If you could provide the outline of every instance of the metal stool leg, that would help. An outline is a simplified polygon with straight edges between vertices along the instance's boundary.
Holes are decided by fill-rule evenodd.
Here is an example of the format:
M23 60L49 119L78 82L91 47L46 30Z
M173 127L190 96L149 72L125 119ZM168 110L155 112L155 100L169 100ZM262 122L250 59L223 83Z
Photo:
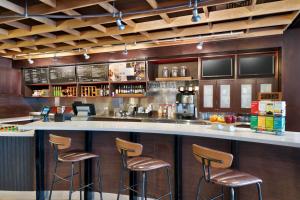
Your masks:
M172 200L173 199L172 190L172 186L170 172L170 170L167 166L166 172L167 170L167 174L169 189L169 196L170 198L168 199Z
M73 185L74 171L74 164L72 161L72 168L71 172L72 170L71 174L70 183L69 196L69 200L71 200L73 191Z
M146 172L142 172L142 187L141 200L145 200L145 189L146 183L145 185L146 176Z
M201 188L201 184L203 180L204 177L202 176L199 180L197 191L197 193L196 200L200 200Z
M103 200L103 195L102 188L103 190L102 183L102 176L101 171L100 158L98 158L97 161L98 178L98 184L99 188L100 200Z
M231 200L235 200L235 193L234 188L230 188L230 198Z
M80 195L80 200L82 200L82 188L81 190L82 184L82 173L81 160L79 163L79 181Z
M224 200L224 186L222 186L222 191L221 189L222 193L222 198L221 196L222 200Z
M49 200L51 200L52 196L53 189L55 184L56 179L57 165L58 165L56 161L53 175L50 191L49 198Z
M257 186L259 199L260 200L264 199L262 197L261 184L259 183L256 184Z
M121 167L120 174L119 188L118 193L117 200L121 199L120 198L121 191L123 190L123 184L124 186L123 181L123 179L124 169L122 168Z
M145 174L145 200L147 200L147 194L148 180L148 175L146 171Z

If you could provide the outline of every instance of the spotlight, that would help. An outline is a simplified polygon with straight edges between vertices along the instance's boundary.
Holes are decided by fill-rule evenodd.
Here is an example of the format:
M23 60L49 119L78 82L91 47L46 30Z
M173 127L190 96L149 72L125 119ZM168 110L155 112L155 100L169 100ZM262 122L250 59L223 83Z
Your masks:
M202 19L201 18L198 12L198 5L197 0L195 0L194 5L193 11L192 22L198 22Z
M90 55L89 55L86 53L83 54L83 55L86 60L90 59Z
M28 58L28 63L30 64L34 64L34 60L31 59L31 57Z
M85 49L85 53L83 55L85 59L86 60L90 59L90 55L88 55L87 50L88 49Z
M119 29L120 30L124 30L125 28L125 26L122 21L122 12L119 12L119 15L117 19L116 18L116 23Z
M128 55L127 44L124 44L124 49L123 53L124 55Z
M203 42L199 42L201 43L197 44L197 49L202 50L203 48L204 43Z

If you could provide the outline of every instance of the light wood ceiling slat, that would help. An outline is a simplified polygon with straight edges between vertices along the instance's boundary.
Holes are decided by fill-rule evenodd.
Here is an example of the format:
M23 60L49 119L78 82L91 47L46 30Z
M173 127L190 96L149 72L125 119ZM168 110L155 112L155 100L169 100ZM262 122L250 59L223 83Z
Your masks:
M188 28L184 28L177 34L173 32L168 31L164 31L152 33L147 37L142 35L132 36L124 36L122 42L117 42L113 40L100 41L96 44L81 44L77 45L77 48L93 47L98 46L102 46L112 44L118 44L140 42L151 40L155 41L161 39L178 38L188 36L193 36L201 34L208 34L212 32L208 25L197 26ZM218 33L242 30L248 28L261 28L289 24L294 15L290 14L289 15L281 16L271 17L260 19L253 20L254 23L248 24L248 20L243 20L235 22L215 24L213 28L213 32L217 34ZM48 48L44 49L39 49L40 52L44 52L64 50L70 50L73 48L67 47L59 47L55 49ZM25 53L29 53L26 50Z
M218 21L235 19L248 17L253 16L265 15L269 14L285 12L292 11L297 11L300 9L300 5L298 0L287 0L281 1L256 5L254 9L250 11L245 7L231 9L212 12L211 11L209 19L205 19L202 14L202 20L200 23L216 22ZM0 39L8 39L10 38L26 36L48 32L53 32L62 30L68 28L79 28L99 24L99 21L112 21L110 16L109 20L105 16L104 18L87 20L88 21L81 21L76 19L68 20L60 24L56 27L52 26L44 25L33 26L31 31L15 30L9 31L9 35L0 35ZM167 24L167 26L165 22L161 22L158 24L163 24L166 28L176 27L182 25L182 22L186 20L187 24L184 25L189 25L193 24L188 18L191 16L180 17L180 18L177 20L173 20L171 24ZM119 31L120 32L116 33L117 31L106 31L110 34L123 34L124 32ZM131 29L129 27L125 30L125 34L130 32L129 29L136 32L136 27ZM159 25L152 22L146 22L151 26L158 27ZM108 34L99 35L99 37L106 36ZM136 26L140 25L140 26L144 23L137 23ZM137 31L147 31L141 28L142 29ZM180 19L185 19L181 21ZM108 29L112 30L111 28Z
M45 4L55 8L56 6L56 0L39 0Z

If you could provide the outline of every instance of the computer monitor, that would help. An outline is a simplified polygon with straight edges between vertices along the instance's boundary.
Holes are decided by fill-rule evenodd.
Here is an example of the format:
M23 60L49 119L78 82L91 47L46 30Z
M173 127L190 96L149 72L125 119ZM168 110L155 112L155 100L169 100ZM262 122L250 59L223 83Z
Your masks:
M77 111L76 107L83 104L81 101L76 101L72 104L72 108L75 116L76 114L77 116Z
M96 115L95 105L93 104L80 104L82 105L77 105L74 111L74 114L76 109L76 114L77 116L79 112L84 112L88 113L88 116L95 115Z

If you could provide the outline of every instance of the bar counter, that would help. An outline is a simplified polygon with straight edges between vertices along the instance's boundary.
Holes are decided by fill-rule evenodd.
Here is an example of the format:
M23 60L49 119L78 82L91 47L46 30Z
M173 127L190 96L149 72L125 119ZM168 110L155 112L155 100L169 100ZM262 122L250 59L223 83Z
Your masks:
M48 122L36 121L19 127L24 130L34 130L35 134L36 184L35 188L37 192L36 199L41 200L47 199L47 192L50 184L53 165L52 154L48 135L53 134L72 137L72 149L82 149L100 155L102 162L104 185L104 192L116 194L119 182L120 156L115 147L115 138L117 137L144 144L144 154L165 160L172 164L173 188L175 195L175 200L187 200L194 199L198 180L201 174L200 167L192 155L192 144L197 144L232 153L235 159L232 167L255 175L263 179L263 193L264 199L286 199L295 200L299 197L300 186L299 182L300 176L298 172L300 164L300 133L287 131L283 136L279 136L257 133L247 128L236 128L236 132L228 132L211 129L209 125L204 125L189 123L136 122L129 119L123 119L126 121L115 121L118 119L107 119L103 121L80 121ZM155 195L164 193L167 185L160 172L149 180L149 191L154 191ZM239 199L256 200L256 188L244 189L239 189L238 194ZM94 180L95 166L89 163L85 168L85 181ZM209 188L204 189L205 197L207 198L218 192L218 188ZM132 184L138 183L137 176L131 173L127 180ZM68 190L68 185L61 185L55 190ZM127 193L131 200L136 199L136 193ZM86 191L85 199L91 199L90 192ZM66 167L62 173L66 174L70 168Z
M68 131L92 131L125 132L148 133L167 134L183 136L188 136L203 137L239 141L250 142L268 144L300 148L300 132L291 132L287 131L283 136L277 136L269 134L256 133L248 128L236 128L236 131L232 132L228 132L219 130L214 130L210 128L210 125L198 125L186 123L187 124L167 123L146 122L102 121L76 121L54 122L47 122L37 121L20 127L24 130L38 130L59 131L63 130Z

